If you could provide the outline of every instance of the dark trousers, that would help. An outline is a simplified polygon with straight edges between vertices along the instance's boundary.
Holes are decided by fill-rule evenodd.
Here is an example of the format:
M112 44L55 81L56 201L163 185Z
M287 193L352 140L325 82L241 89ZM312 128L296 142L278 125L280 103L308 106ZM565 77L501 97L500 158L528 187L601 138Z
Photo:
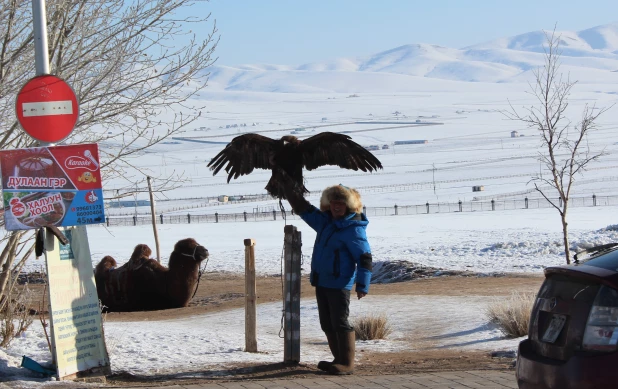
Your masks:
M321 328L326 333L331 332L348 332L353 331L353 327L348 323L350 298L350 291L343 289L337 289L320 287L316 287L316 297Z

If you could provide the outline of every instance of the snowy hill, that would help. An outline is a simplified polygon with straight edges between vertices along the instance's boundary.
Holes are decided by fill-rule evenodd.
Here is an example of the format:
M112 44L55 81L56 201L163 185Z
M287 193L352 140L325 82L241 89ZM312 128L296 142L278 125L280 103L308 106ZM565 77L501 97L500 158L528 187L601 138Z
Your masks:
M595 27L578 32L564 31L557 32L561 37L561 43L562 49L568 53L573 52L578 52L590 56L603 55L598 52L615 52L618 48L618 22ZM542 47L545 41L545 33L542 31L535 31L508 38L504 38L474 46L471 46L465 49L494 48L499 48L523 51L543 52Z
M401 46L365 57L336 59L297 66L268 65L215 66L211 69L210 88L218 90L265 92L303 93L322 92L366 92L375 91L378 84L383 92L415 91L422 78L470 82L524 82L530 79L532 71L543 64L543 46L545 42L545 31L535 31L511 37L500 39L458 49L426 44L413 44ZM576 32L560 30L563 70L581 83L618 84L618 22Z

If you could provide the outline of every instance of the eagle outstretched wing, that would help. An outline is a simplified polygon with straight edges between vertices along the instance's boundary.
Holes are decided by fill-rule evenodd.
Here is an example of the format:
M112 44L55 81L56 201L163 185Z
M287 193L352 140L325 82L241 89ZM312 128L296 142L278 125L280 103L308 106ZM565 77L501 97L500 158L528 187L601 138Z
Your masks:
M250 174L255 168L262 169L271 169L272 165L270 159L275 151L276 141L270 138L256 134L245 134L235 138L220 152L210 161L208 165L215 176L225 165L225 170L228 174L227 182L240 176Z
M324 132L301 141L300 146L305 168L309 170L312 170L325 165L335 165L346 169L367 171L371 172L382 168L380 161L370 152L358 144L351 140L350 136L329 132Z

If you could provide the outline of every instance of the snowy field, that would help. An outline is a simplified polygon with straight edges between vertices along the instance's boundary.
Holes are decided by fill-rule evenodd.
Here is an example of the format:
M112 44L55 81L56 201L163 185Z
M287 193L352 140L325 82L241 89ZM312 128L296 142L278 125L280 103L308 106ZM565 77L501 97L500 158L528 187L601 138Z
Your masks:
M400 48L363 61L342 61L299 68L259 67L214 68L210 86L193 102L202 107L202 116L181 135L194 141L172 139L134 157L131 162L155 178L179 173L185 181L177 189L157 195L157 213L224 213L276 209L275 200L236 204L203 205L208 197L262 194L270 173L261 170L227 184L225 175L212 176L206 165L227 142L242 132L257 132L275 138L292 133L302 138L324 131L345 132L362 145L390 146L375 152L385 169L375 174L363 174L326 166L306 174L306 186L313 192L308 199L315 204L323 187L339 183L362 189L364 205L371 207L464 201L472 201L474 197L504 199L536 198L529 180L539 172L539 135L520 123L507 120L501 111L535 104L533 97L526 93L532 69L540 64L538 48L525 46L539 37L533 33L456 51L430 46ZM541 275L543 268L564 263L559 216L554 209L450 213L370 218L368 234L375 261L405 260L434 267L489 273L520 272ZM218 370L233 362L281 362L284 344L278 337L281 304L262 304L258 310L258 354L243 353L244 313L235 310L170 321L142 323L106 323L106 332L113 370L142 374L182 371ZM504 340L483 316L488 298L427 296L382 298L371 295L352 304L353 315L381 311L391 316L396 330L388 341L359 342L358 349L386 352L416 347L409 340L410 333L438 317L444 318L433 334L434 347L475 350L514 350L519 340ZM164 262L178 239L193 237L211 251L207 271L244 272L243 238L256 239L256 267L259 274L280 274L284 221L177 225L158 225ZM569 35L575 43L565 51L565 70L581 82L574 87L568 114L575 125L585 104L608 107L618 102L618 41L608 32L605 49L585 42L573 33ZM614 107L599 119L599 130L587 137L589 150L606 154L577 180L571 196L618 196L618 108ZM617 206L572 208L569 212L570 239L574 249L618 241ZM11 387L48 385L18 367L23 354L43 363L52 360L38 321L30 330L7 350L0 349L0 376L9 378ZM88 230L94 266L104 255L111 255L124 264L136 244L145 243L155 249L151 227L113 227L91 226ZM317 309L312 299L302 301L302 362L313 363L327 356L325 339L316 327ZM103 183L106 197L131 191L144 177L136 173L127 178ZM288 220L302 230L305 274L315 234L299 220ZM107 215L147 214L148 208L108 208ZM43 261L28 261L26 270L41 270ZM403 140L427 140L426 144L394 145ZM429 61L434 73L418 73ZM408 191L387 189L414 183ZM484 185L484 192L472 192L472 186ZM145 193L128 199L147 200ZM381 64L385 66L366 69L366 64ZM183 328L171 334L169 327ZM111 141L101 148L116 147Z
M560 264L564 262L560 219L556 211L551 209L533 210L518 210L379 217L371 218L367 230L375 262L398 260L404 260L432 267L488 273L499 272L521 272L541 274L544 267ZM175 242L183 238L192 237L209 250L208 271L222 271L244 274L244 239L256 239L256 270L258 274L271 275L280 273L284 222L278 221L253 222L158 225L162 262L166 264ZM88 232L94 267L105 255L112 255L120 265L127 261L135 245L144 243L155 249L153 232L151 226L89 227ZM618 207L572 208L570 215L570 235L573 247L585 248L618 240L618 224L615 212ZM304 275L309 273L309 262L316 233L299 219L287 220L302 232L303 245ZM29 262L28 270L36 271L45 264L42 260Z

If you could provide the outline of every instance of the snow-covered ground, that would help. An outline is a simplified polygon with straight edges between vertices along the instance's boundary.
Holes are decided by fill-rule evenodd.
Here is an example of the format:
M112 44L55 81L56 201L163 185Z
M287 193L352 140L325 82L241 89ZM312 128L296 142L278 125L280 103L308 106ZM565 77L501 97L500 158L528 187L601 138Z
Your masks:
M523 209L511 211L495 211L404 216L371 217L367 231L375 261L405 260L433 267L481 272L525 272L540 273L544 267L564 263L560 217L554 209ZM186 237L193 237L210 251L210 256L207 267L208 271L227 271L244 274L244 239L251 238L256 240L256 271L261 274L280 274L284 221L158 225L161 242L162 262L166 263L175 242ZM120 263L126 262L136 244L144 243L155 249L154 238L151 226L123 227L90 227L88 231L94 267L105 255L111 255ZM614 211L618 207L573 208L570 212L570 235L573 245L583 248L618 240L618 223ZM287 221L298 227L302 234L303 244L303 256L306 262L302 272L309 272L308 262L313 248L316 233L299 219ZM36 269L37 261L30 261L30 269Z
M486 272L527 272L541 275L543 267L562 264L559 220L556 211L547 209L491 212L379 217L370 220L368 233L376 261L407 260L435 267ZM244 310L238 309L181 319L151 322L106 322L105 329L113 370L147 375L182 371L186 372L224 369L226 364L238 362L280 362L283 358L283 342L279 337L281 308L280 302L258 305L258 354L244 352ZM359 342L357 348L369 351L386 352L424 347L475 350L515 350L520 339L505 340L483 314L492 298L480 296L370 296L358 301L353 299L351 307L352 318L375 312L387 314L395 330L388 340ZM164 262L178 239L192 236L207 247L211 254L206 271L225 271L244 273L244 238L256 239L256 268L259 273L277 275L280 271L284 221L267 222L177 225L159 225ZM35 385L33 375L18 367L24 354L42 363L51 359L40 324L36 321L24 336L15 340L9 349L0 351L0 372L16 386L30 387ZM94 261L105 255L112 255L121 262L126 261L135 243L145 243L154 248L152 230L149 226L136 227L89 228L89 237ZM618 207L574 208L571 214L572 240L582 247L618 240L618 233L612 225ZM317 326L317 308L313 299L304 299L301 305L301 358L303 362L314 363L328 356L323 335ZM297 219L294 223L302 231L304 256L310 254L315 234Z
M458 50L415 45L374 56L375 67L364 69L360 61L268 72L261 68L216 69L211 84L192 102L204 107L203 116L181 135L210 143L198 143L175 139L138 154L130 161L155 178L180 172L186 180L178 189L157 195L157 211L165 214L182 213L229 213L277 208L275 200L238 204L204 205L206 196L263 194L270 173L260 170L227 184L225 175L212 176L206 165L217 152L237 134L252 131L276 138L293 132L301 138L323 131L346 132L362 145L389 145L375 153L385 166L378 174L358 174L327 166L306 174L307 187L313 192L309 198L315 204L322 187L338 183L363 188L363 202L369 207L467 201L476 197L502 199L536 198L529 180L539 172L539 134L519 123L507 120L500 110L534 104L534 100L526 91L531 69L539 64L537 33ZM405 260L434 267L482 272L524 272L541 275L544 267L563 263L560 220L555 209L447 213L407 216L370 217L368 233L375 261ZM106 334L113 370L144 374L212 369L234 362L281 362L284 345L278 336L281 304L262 304L258 310L258 354L243 353L244 314L240 309L182 319L144 323L106 323ZM482 314L490 299L476 296L457 297L423 296L385 298L371 295L352 304L352 313L383 312L392 317L395 331L388 341L360 342L358 348L373 352L416 348L408 333L440 319L440 325L432 325L431 341L434 347L492 350L514 350L518 340L504 340ZM256 268L261 275L280 273L284 223L279 220L266 222L158 225L164 262L178 239L193 237L211 251L207 271L244 272L243 238L256 239ZM611 26L573 35L565 63L573 78L583 80L573 88L568 114L576 122L585 103L607 108L618 101L616 40L604 40L608 44L598 51L588 38L613 31ZM580 177L573 188L572 196L618 196L616 169L618 160L618 109L614 108L599 118L599 130L589 135L586 145L593 151L606 153ZM11 386L31 387L49 384L37 382L29 372L18 367L23 354L45 363L52 359L38 321L7 349L0 349L0 380L13 380ZM570 237L574 248L618 241L616 206L572 208L569 212ZM93 226L88 229L94 265L107 254L124 263L137 243L154 246L151 227L111 227ZM302 361L311 363L327 356L325 339L315 325L318 313L312 299L302 301ZM144 177L136 173L127 175L130 182L119 180L104 182L106 197L133 190ZM298 220L289 220L302 230L306 274L315 233ZM433 62L434 75L405 70L416 56ZM107 215L146 213L146 208L108 208ZM427 140L426 144L400 146L393 143L402 140ZM43 269L42 261L30 260L25 269L30 271ZM387 189L406 183L410 188L402 191ZM485 75L484 82L463 82ZM484 186L484 192L472 192L472 186ZM116 147L111 141L100 147ZM507 78L508 82L492 83Z

